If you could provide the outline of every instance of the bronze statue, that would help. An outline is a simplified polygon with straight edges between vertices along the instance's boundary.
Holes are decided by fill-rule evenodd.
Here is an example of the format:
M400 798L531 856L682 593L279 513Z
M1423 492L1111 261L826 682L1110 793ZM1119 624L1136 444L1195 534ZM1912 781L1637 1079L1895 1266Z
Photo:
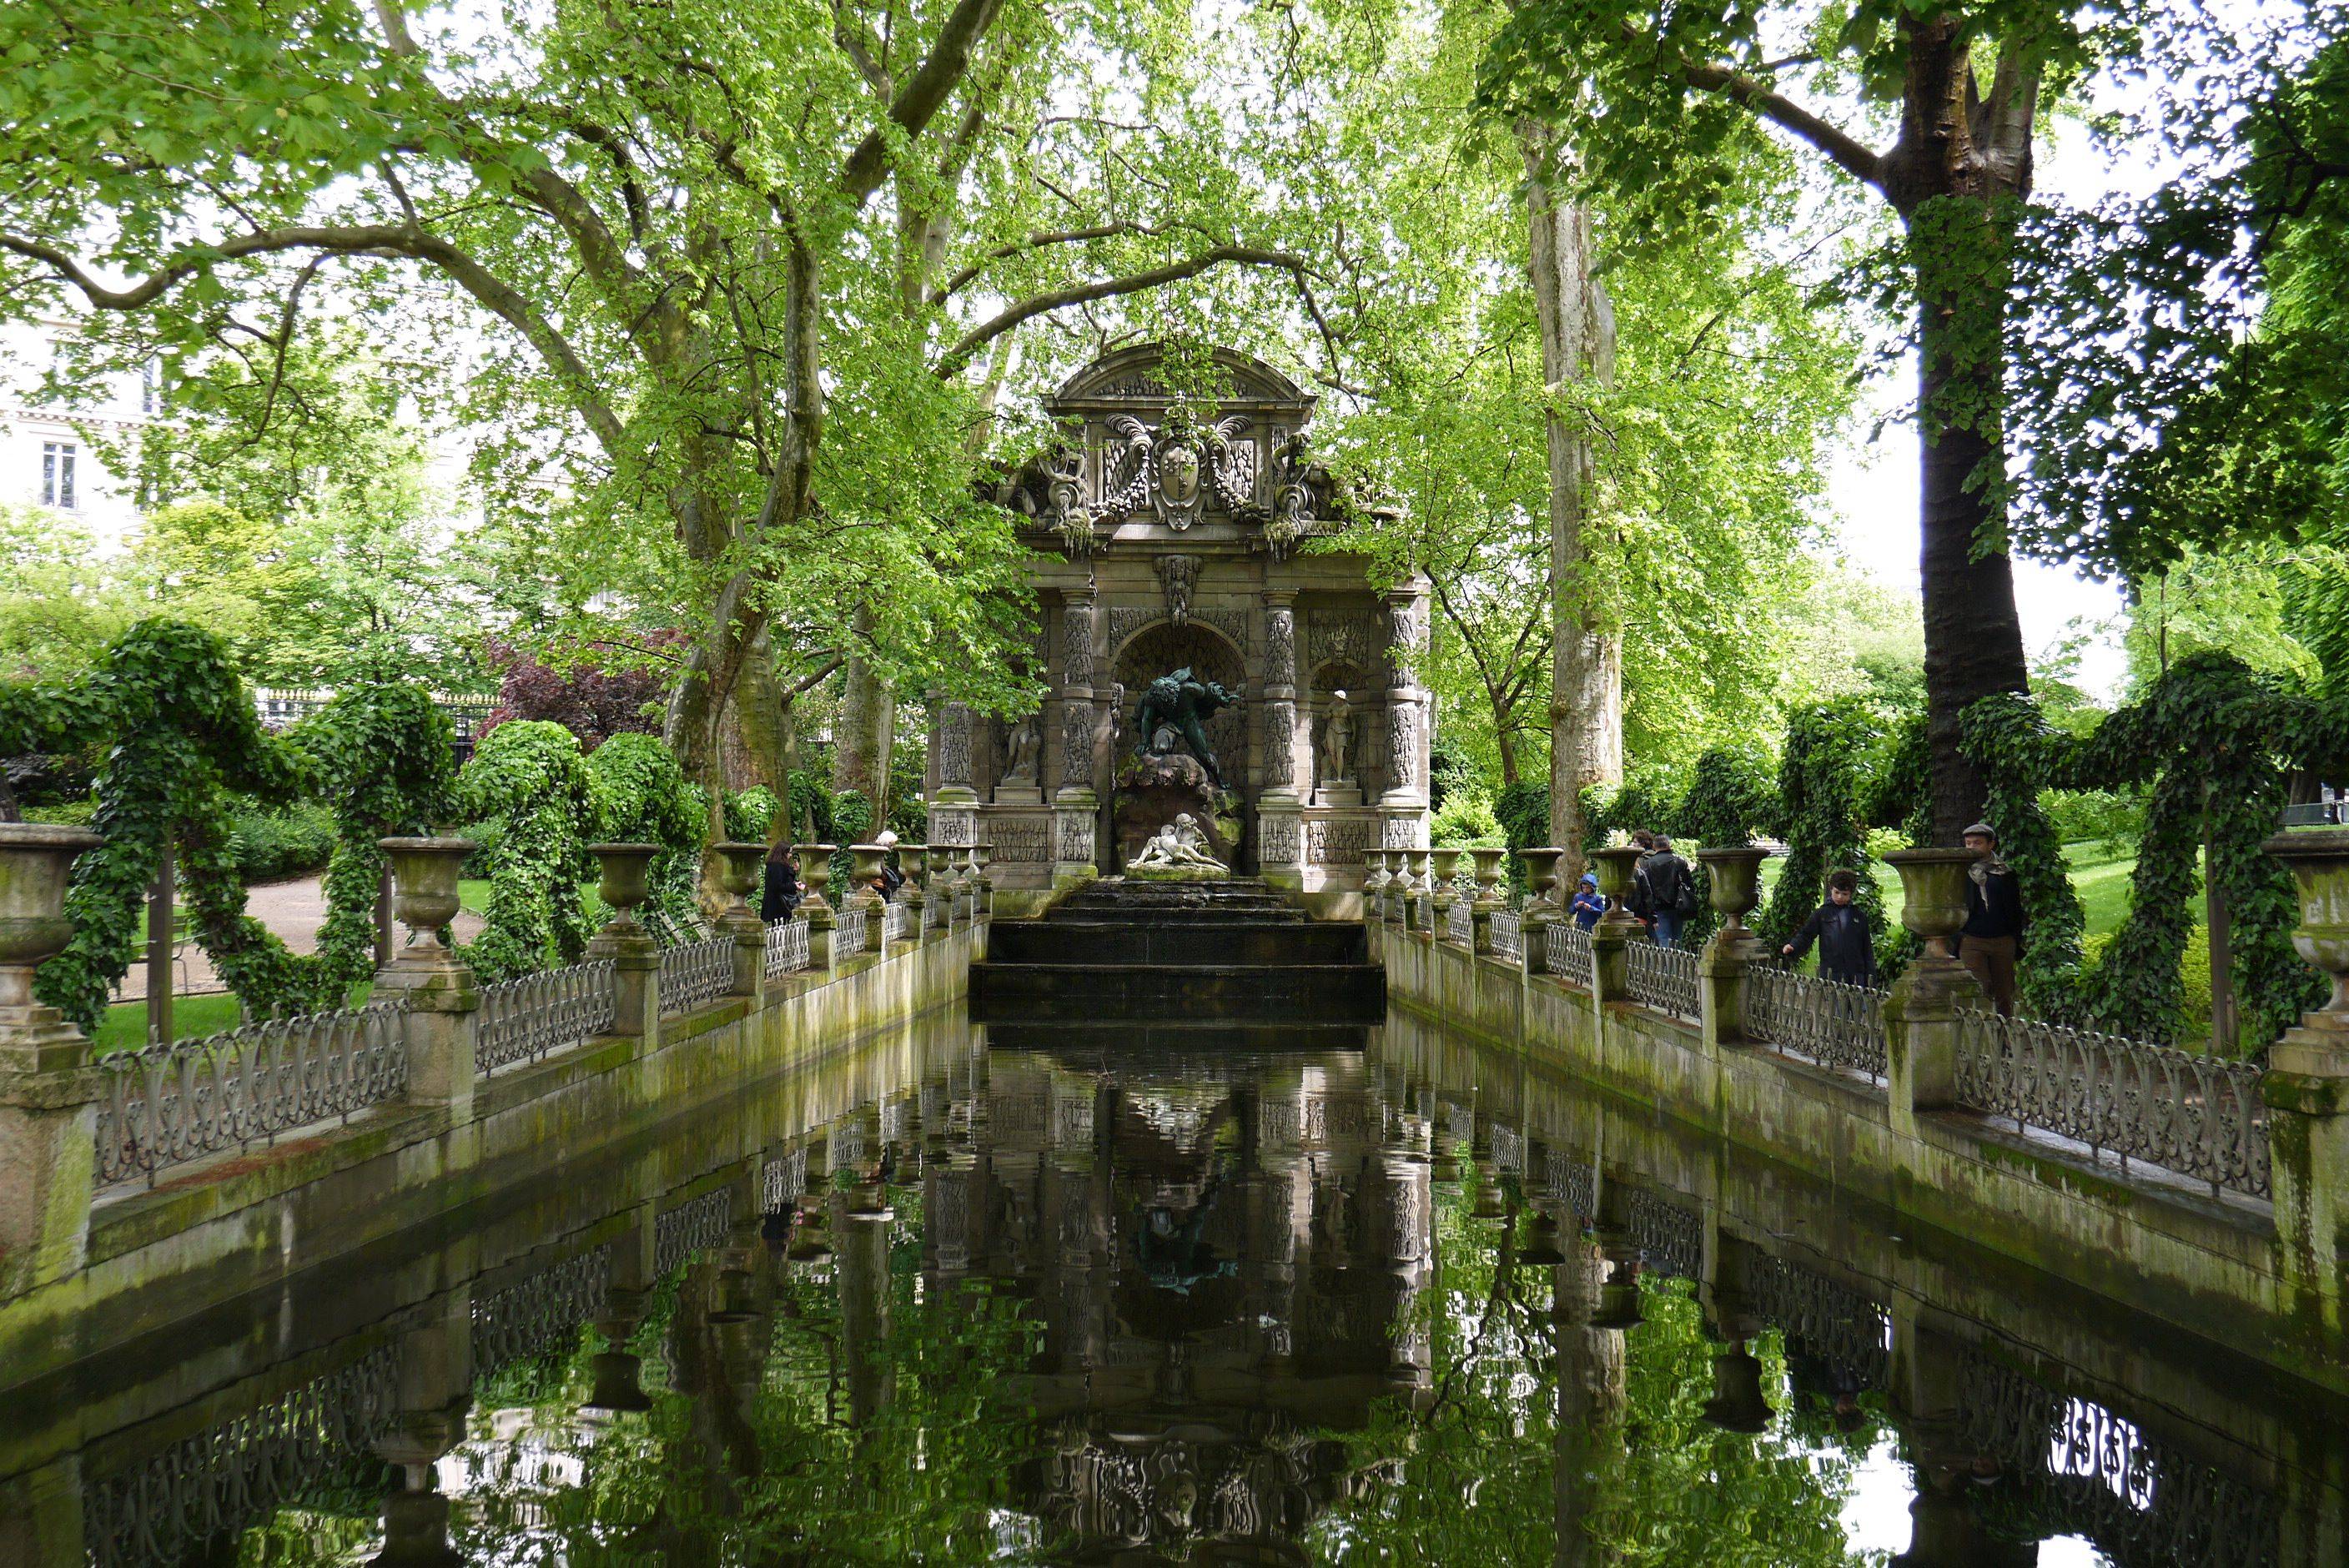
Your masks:
M1137 705L1134 727L1138 739L1136 755L1166 755L1178 748L1186 750L1203 765L1212 784L1223 788L1218 763L1206 738L1204 723L1225 707L1239 702L1240 696L1214 681L1195 679L1189 665L1153 680Z

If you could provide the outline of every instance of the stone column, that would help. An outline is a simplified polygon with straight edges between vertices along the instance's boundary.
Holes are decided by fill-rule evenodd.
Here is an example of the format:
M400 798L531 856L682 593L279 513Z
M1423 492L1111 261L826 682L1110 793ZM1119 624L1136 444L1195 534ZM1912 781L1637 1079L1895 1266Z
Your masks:
M1707 872L1709 902L1723 922L1702 949L1698 962L1701 1026L1708 1050L1753 1041L1745 1022L1748 978L1753 962L1767 950L1743 922L1758 902L1758 870L1770 852L1758 847L1723 847L1696 851Z
M1904 889L1903 925L1926 940L1926 948L1894 985L1883 1007L1887 1036L1889 1124L1897 1135L1916 1137L1918 1114L1955 1104L1961 1004L1981 1004L1984 996L1977 982L1954 955L1951 943L1964 922L1966 873L1973 855L1964 849L1919 848L1894 851L1884 856L1900 873Z
M86 1065L88 1042L78 1028L33 995L36 965L65 949L73 931L62 907L73 859L102 842L98 835L81 830L36 824L0 823L0 1301L78 1274L85 1261L96 1152L96 1104L101 1089L98 1075Z
M2272 1046L2261 1091L2269 1108L2272 1195L2284 1270L2294 1294L2331 1336L2349 1329L2349 1302L2344 1302L2344 1277L2349 1277L2349 829L2284 832L2264 846L2295 874L2302 919L2293 934L2294 947L2331 980L2331 996Z
M1425 647L1427 627L1425 589L1416 578L1385 593L1390 630L1388 655L1391 679L1387 694L1388 775L1381 806L1414 813L1424 812L1428 798L1425 763L1430 739L1426 724L1425 693L1416 681L1416 665Z
M648 897L648 866L659 846L632 843L604 843L589 846L600 863L599 896L612 912L612 918L586 948L587 958L609 960L614 967L615 1014L610 1034L641 1041L657 1040L659 1012L657 986L660 958L657 944L637 920L633 911Z
M1259 872L1269 884L1294 890L1302 888L1304 841L1296 738L1298 714L1295 592L1267 589L1262 594L1265 652L1263 701L1264 768L1257 804Z
M735 980L730 994L749 998L753 1008L760 1006L765 985L765 927L749 899L755 897L761 879L767 846L762 843L726 841L713 846L721 861L722 885L730 900L718 923L720 929L733 936L736 944Z
M473 847L469 840L450 837L386 838L378 841L389 858L395 883L395 913L410 934L393 962L378 974L373 990L376 999L406 998L402 1023L408 1054L407 1099L413 1104L448 1106L452 1125L469 1120L476 1075L475 1055L481 995L473 973L439 937L459 910L457 885L461 864Z
M1061 665L1061 750L1060 785L1053 800L1054 881L1056 887L1091 880L1099 875L1096 828L1101 799L1095 775L1095 743L1098 720L1094 686L1095 599L1092 588L1068 593L1062 607Z
M383 1502L385 1544L370 1563L385 1568L434 1568L460 1560L450 1540L450 1501L437 1486L437 1463L464 1440L473 1366L471 1288L460 1286L441 1299L430 1321L402 1336L398 1405L388 1431L377 1440L377 1453L400 1471L398 1482Z

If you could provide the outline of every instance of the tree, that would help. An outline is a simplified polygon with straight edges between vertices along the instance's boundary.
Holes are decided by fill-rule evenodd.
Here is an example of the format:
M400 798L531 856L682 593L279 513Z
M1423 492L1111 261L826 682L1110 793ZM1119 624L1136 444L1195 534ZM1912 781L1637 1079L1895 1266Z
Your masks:
M1985 787L1960 744L1959 717L1977 697L2028 685L2003 516L2003 339L2013 222L2032 184L2033 137L2042 95L2073 76L2107 38L2102 15L2046 5L1912 6L1867 0L1845 12L1703 4L1658 12L1625 0L1527 0L1495 42L1487 61L1486 98L1501 114L1541 116L1557 126L1594 189L1613 191L1663 221L1705 205L1758 120L1881 198L1905 231L1892 290L1911 312L1920 377L1921 563L1935 839L1951 844L1981 810ZM1817 88L1857 83L1861 108L1890 107L1899 129L1881 152L1798 100L1788 86L1807 75ZM1774 45L1801 39L1793 55L1773 58Z
M1039 0L933 0L906 8L796 1L768 8L627 0L515 16L485 36L398 0L290 10L102 2L8 13L0 34L12 69L0 90L0 240L10 298L47 311L74 297L107 342L177 360L245 347L279 361L322 278L366 311L446 340L491 328L462 389L471 407L495 407L509 436L486 460L492 498L515 510L510 552L525 568L564 572L573 608L621 586L671 606L695 640L665 717L667 738L703 783L759 665L815 666L847 654L978 696L1006 691L999 656L1018 616L969 606L1014 577L1009 526L971 495L968 439L980 399L962 373L1000 338L1037 318L1232 265L1300 269L1299 258L1247 243L1228 184L1149 172L1212 145L1205 115L1168 150L1138 160L1113 111L1065 114L1070 98L1181 105L1181 86L1096 82L1102 61L1174 74L1181 43L1149 6L1053 7ZM872 210L895 181L900 216ZM898 260L929 260L910 291Z

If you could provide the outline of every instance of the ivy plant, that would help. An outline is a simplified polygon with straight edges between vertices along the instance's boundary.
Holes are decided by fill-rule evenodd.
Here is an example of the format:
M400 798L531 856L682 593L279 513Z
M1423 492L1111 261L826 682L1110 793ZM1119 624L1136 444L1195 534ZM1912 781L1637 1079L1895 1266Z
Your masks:
M491 892L482 933L466 950L466 959L484 981L494 982L578 959L591 934L580 884L595 869L585 845L602 830L596 786L575 737L561 726L544 720L518 720L501 725L488 735L457 778L457 804L467 820L491 822Z

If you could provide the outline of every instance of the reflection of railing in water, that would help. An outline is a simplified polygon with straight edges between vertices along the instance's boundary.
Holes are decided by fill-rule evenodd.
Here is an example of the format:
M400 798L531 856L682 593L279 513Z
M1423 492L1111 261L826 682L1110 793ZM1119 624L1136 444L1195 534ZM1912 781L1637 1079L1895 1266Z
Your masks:
M389 1470L374 1448L396 1425L401 1361L396 1345L386 1345L263 1406L180 1440L129 1469L88 1481L84 1490L86 1547L94 1568L145 1568L150 1564L180 1562L204 1544L233 1537L285 1504L301 1501L352 1514L374 1511L380 1504Z
M1825 1363L1844 1391L1886 1387L1889 1372L1889 1315L1881 1305L1812 1269L1775 1253L1753 1252L1744 1279L1746 1305L1763 1320L1783 1330L1789 1349Z
M1646 1191L1633 1191L1627 1200L1626 1215L1630 1237L1653 1266L1664 1273L1689 1278L1700 1278L1703 1257L1703 1222L1701 1215Z
M2122 1568L2192 1563L2197 1568L2257 1568L2278 1562L2281 1509L2278 1500L2171 1448L2099 1405L2053 1391L1975 1348L1965 1353L1961 1384L1967 1396L1961 1427L1966 1445L2000 1462L2010 1485L1987 1489L1973 1499L1976 1511L1999 1532L2027 1541L2060 1534L2083 1534Z
M2265 1198L2271 1191L2266 1106L2260 1088L2264 1070L2257 1064L2197 1055L2146 1042L1972 1010L1961 1011L1955 1088L1961 1104L2085 1143L2095 1152L2116 1151L2125 1171L2132 1158L2225 1188Z
M659 1214L656 1221L655 1262L657 1274L666 1275L697 1251L712 1249L725 1244L734 1194L732 1187L721 1186Z
M512 1364L560 1345L575 1343L578 1326L596 1313L605 1300L609 1276L609 1243L556 1262L485 1296L479 1296L471 1303L472 1345L476 1376L487 1378Z

